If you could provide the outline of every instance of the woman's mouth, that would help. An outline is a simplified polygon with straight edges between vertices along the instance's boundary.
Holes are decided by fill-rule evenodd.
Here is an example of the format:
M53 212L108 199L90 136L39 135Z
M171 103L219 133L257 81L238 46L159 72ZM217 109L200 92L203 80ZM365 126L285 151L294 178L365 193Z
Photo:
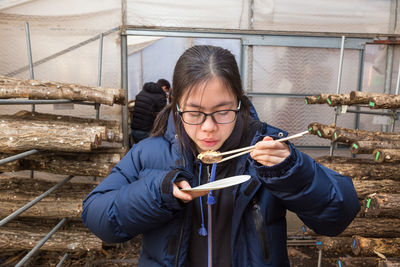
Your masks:
M217 140L213 140L203 139L205 140L201 140L201 143L206 147L211 147L215 146L218 142Z

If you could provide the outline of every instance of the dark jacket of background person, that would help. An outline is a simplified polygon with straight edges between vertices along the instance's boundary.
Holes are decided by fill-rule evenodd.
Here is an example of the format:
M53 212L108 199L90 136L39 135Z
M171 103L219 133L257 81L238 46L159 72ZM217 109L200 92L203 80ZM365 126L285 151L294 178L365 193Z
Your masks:
M112 243L126 241L139 234L143 234L143 243L139 266L185 266L189 251L190 234L193 217L192 206L195 201L185 204L173 196L171 183L180 177L185 177L192 186L196 186L196 178L193 174L196 167L193 154L188 148L181 150L171 115L164 136L151 137L135 145L113 169L109 176L88 195L83 204L82 219L86 226L104 241ZM231 235L232 267L248 266L289 266L286 244L286 210L292 210L309 227L318 234L332 236L340 234L353 219L361 208L351 179L320 165L309 156L297 150L292 144L288 143L291 155L276 166L262 166L250 158L249 154L238 157L236 163L230 161L226 164L237 168L234 173L251 175L251 179L232 188L234 201ZM261 241L252 213L254 199L258 204L269 241L269 259L265 260L264 252L259 245ZM267 135L277 139L288 134L263 122L261 128L252 138L251 145Z
M150 132L153 126L155 118L160 111L165 107L167 103L166 94L159 85L153 82L148 82L144 84L143 88L136 97L134 109L132 114L131 125L131 129L136 130L140 130L146 132Z

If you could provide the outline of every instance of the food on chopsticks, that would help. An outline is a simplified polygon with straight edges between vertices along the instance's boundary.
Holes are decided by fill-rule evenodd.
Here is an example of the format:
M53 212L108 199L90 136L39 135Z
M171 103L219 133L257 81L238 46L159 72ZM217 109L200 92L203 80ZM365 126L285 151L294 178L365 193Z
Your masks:
M208 164L212 164L220 161L221 159L222 161L222 156L220 152L211 150L207 150L209 151L205 151L198 154L197 158L200 160L204 163Z

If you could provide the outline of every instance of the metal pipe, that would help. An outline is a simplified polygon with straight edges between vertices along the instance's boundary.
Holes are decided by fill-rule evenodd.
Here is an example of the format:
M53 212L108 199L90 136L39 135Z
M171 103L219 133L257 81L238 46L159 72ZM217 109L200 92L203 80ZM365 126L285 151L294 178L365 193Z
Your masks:
M128 54L127 47L127 35L123 34L121 34L121 88L125 90L126 94L127 97L128 95L128 71L127 56L128 58L127 52ZM124 148L129 146L128 140L129 142L128 121L128 97L125 98L125 103L122 107L122 124L123 140L123 144Z
M344 50L345 36L342 36L341 46L340 57L338 75L337 86L336 90L336 94L339 94L340 92L340 88L342 73L343 64ZM331 142L330 149L330 156L334 155L333 154L334 146L334 142ZM337 115L338 117L337 111L335 108L334 122L335 126L337 122Z
M45 237L41 240L38 243L31 251L30 250L26 256L19 262L14 266L16 267L20 267L24 264L37 252L54 233L66 223L67 219L65 218L63 218Z
M316 266L321 267L322 257L322 249L319 249L318 258L318 265Z
M27 48L29 65L30 75L30 79L34 79L33 63L31 46L30 31L28 22L25 22L25 28L26 36ZM31 107L31 111L32 113L35 112L35 104L32 104ZM34 178L34 172L32 169L30 172L30 177L33 178Z
M15 218L28 209L47 196L55 190L62 186L72 178L75 176L71 175L70 175L62 181L45 192L40 195L11 214L5 218L0 221L0 227L3 226L11 220Z
M364 56L365 50L363 49L359 51L360 58L359 63L359 71L358 82L357 91L362 91L363 80L364 62ZM359 129L360 115L361 114L356 112L355 121L355 129ZM360 110L360 107L358 106L357 105L356 110Z
M264 96L281 97L299 98L304 98L307 96L311 96L314 94L303 94L299 93L295 94L291 93L283 93L265 92L246 92L247 95L252 96Z
M389 94L391 93L392 79L393 61L394 55L394 45L389 45L387 46L386 63L385 77L384 88L384 93L388 93ZM383 132L387 132L388 130L388 125L382 125L381 127L381 131ZM387 110L384 111L387 112Z
M61 260L59 262L56 266L57 267L61 267L65 260L68 258L69 254L70 253L65 253Z
M31 150L14 155L6 158L1 159L0 161L0 165L1 165L17 160L39 152L38 150L34 149Z
M103 50L103 33L101 33L99 39L99 52L98 69L98 77L97 86L100 87L101 87L102 72L102 68ZM99 119L100 111L100 105L98 104L95 105L96 115L96 119Z
M30 77L32 79L34 79L33 65L32 56L31 46L30 37L29 23L27 22L25 22L25 24L26 39L27 45L28 59L29 63Z
M37 61L33 63L33 66L37 66L47 62L51 60L67 53L75 50L81 47L98 39L99 37L97 34L96 36L88 39L84 41L65 49L47 57ZM25 71L29 69L29 66L25 66L21 68L5 74L5 76L9 76L12 77ZM103 33L104 36L108 35L116 31L120 30L120 27L117 27Z
M366 111L360 110L349 110L349 109L345 112L350 113L356 113L372 115L388 116L392 116L392 114L383 112ZM396 114L400 113L400 111L399 111L394 114Z
M92 103L75 100L31 100L11 99L0 99L0 105L12 105L29 104L33 104L31 103L38 104L51 104L74 103L84 105L95 105L95 103Z

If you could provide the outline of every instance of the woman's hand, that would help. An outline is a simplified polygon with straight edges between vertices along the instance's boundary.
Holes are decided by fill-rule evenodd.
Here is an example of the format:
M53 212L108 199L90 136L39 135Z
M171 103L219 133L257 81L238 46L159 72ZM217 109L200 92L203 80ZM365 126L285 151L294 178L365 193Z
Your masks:
M266 135L263 140L256 143L255 148L250 154L252 158L261 164L267 166L272 166L277 164L281 162L287 158L290 154L290 150L287 144L283 142L279 142L272 140L274 139Z
M173 196L179 199L185 203L187 203L192 200L198 197L206 195L210 191L201 191L185 192L180 189L190 189L191 187L189 183L185 180L181 180L183 181L175 182L173 185Z

